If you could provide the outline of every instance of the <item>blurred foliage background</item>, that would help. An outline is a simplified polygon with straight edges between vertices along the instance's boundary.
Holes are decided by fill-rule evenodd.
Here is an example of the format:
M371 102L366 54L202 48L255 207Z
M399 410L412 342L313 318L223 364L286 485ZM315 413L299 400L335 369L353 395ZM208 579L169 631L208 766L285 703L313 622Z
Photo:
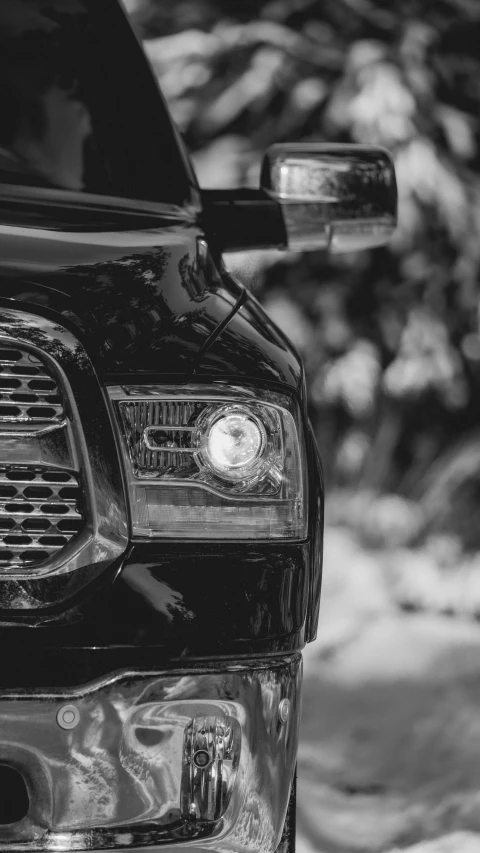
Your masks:
M474 0L309 0L124 0L146 49L178 125L193 156L201 184L206 187L257 186L262 152L275 141L299 140L374 143L388 147L395 159L400 196L399 229L389 248L331 258L322 253L289 256L273 253L233 261L276 322L284 329L305 358L312 419L325 462L330 522L350 525L369 547L397 550L399 596L405 607L417 606L421 592L406 581L413 551L422 550L432 572L463 571L470 593L456 598L448 584L436 591L438 608L454 612L459 609L480 616L480 590L476 595L480 542L480 347L478 282L480 263L480 2Z

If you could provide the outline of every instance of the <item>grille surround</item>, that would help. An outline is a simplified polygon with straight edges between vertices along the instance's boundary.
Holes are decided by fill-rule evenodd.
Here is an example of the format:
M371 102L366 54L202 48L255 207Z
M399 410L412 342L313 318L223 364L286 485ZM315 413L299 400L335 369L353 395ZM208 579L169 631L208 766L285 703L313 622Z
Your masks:
M13 349L21 350L39 359L62 392L64 405L62 420L59 412L47 420L18 419L18 415L0 421L0 464L1 468L24 467L41 468L47 472L58 471L74 473L79 476L84 496L82 507L85 522L81 531L46 561L35 565L20 565L0 568L0 618L33 625L50 622L53 617L51 608L63 610L70 601L124 555L128 546L127 515L120 460L103 391L89 355L79 339L63 325L59 316L55 321L44 316L41 309L34 313L21 307L0 304L0 350Z
M18 465L14 450L9 456L8 464L3 464L1 442L2 433L10 435L29 429L32 437L38 436L48 430L66 428L64 394L53 371L42 356L23 347L3 344L0 348L0 573L9 573L24 569L30 571L45 565L64 550L82 531L85 521L79 475L78 471L31 465ZM19 454L21 445L17 444Z

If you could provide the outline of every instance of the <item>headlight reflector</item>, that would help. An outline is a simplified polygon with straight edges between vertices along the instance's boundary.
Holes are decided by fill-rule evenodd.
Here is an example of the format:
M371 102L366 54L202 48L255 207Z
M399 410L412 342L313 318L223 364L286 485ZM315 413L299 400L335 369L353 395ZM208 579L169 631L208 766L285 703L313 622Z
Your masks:
M155 386L112 386L107 389L114 406L126 468L133 534L144 537L212 539L297 539L306 536L305 459L302 430L296 404L285 395L268 392L260 393L243 388L190 385L181 387Z

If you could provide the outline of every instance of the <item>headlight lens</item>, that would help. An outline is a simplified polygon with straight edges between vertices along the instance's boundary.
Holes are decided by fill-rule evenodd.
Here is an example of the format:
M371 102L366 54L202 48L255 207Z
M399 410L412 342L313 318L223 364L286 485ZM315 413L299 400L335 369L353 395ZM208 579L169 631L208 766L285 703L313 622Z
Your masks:
M306 536L305 462L303 440L296 405L286 395L253 392L246 389L218 387L112 386L107 390L114 406L126 467L133 533L143 537L219 539L297 539Z
M214 410L203 415L204 426L200 441L200 459L217 475L227 480L238 481L252 479L261 467L265 448L267 444L265 426L247 410L240 407L224 407L226 409Z

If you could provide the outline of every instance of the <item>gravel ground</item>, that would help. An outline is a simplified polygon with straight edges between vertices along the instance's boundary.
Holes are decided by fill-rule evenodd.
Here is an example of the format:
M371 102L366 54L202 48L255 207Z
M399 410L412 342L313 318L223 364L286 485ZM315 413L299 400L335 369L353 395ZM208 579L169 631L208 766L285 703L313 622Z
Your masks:
M302 735L299 756L298 825L298 853L435 853L480 853L480 628L475 621L463 621L425 612L407 616L393 604L382 554L362 550L346 530L327 530L323 595L318 640L306 649Z

